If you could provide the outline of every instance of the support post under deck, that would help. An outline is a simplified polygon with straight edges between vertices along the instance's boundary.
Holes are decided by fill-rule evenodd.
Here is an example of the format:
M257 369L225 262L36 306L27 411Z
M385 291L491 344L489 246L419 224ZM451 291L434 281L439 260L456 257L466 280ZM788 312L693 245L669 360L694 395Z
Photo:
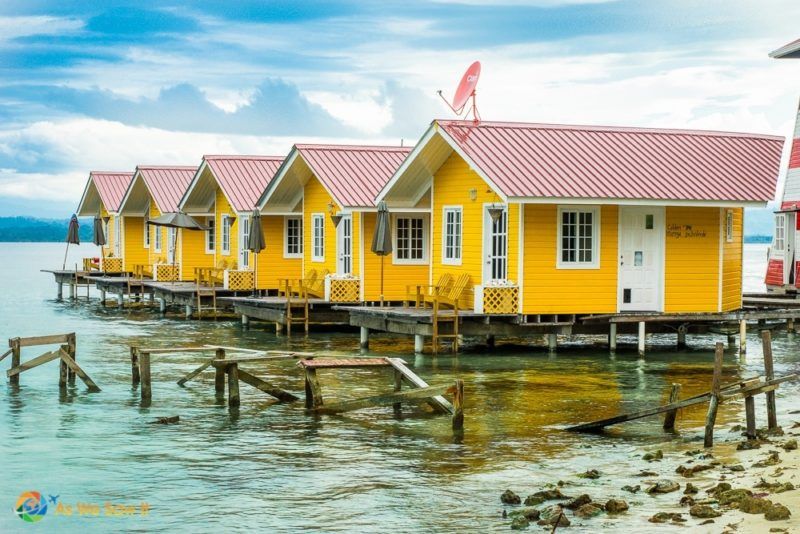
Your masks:
M369 329L362 326L360 329L360 347L363 349L367 349L369 346Z
M609 323L609 348L610 352L615 352L617 347L617 323Z
M57 281L57 300L62 300L63 298L63 284L59 281Z
M424 336L417 333L414 337L414 350L415 354L419 354L423 353L424 349Z
M557 348L557 334L553 333L549 333L551 334L547 334L547 336L548 348L550 352L555 352Z
M744 318L740 322L740 333L739 352L740 356L744 356L746 353L746 344L747 322Z
M645 354L646 340L646 334L645 323L646 322L642 321L638 323L638 355L643 358Z

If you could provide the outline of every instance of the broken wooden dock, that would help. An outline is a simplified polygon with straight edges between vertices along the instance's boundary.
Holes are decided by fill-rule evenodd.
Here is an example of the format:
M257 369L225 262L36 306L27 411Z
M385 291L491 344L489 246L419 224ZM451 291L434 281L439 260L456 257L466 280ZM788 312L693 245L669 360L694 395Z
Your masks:
M77 345L75 333L39 336L31 337L16 337L8 340L9 349L0 357L0 361L11 355L11 367L7 372L7 376L11 385L18 386L21 373L54 360L60 360L59 389L66 388L67 384L74 384L76 375L84 382L90 392L99 392L100 388L77 363L76 347ZM25 362L21 362L21 352L23 347L44 346L47 345L61 345L56 349L42 354Z

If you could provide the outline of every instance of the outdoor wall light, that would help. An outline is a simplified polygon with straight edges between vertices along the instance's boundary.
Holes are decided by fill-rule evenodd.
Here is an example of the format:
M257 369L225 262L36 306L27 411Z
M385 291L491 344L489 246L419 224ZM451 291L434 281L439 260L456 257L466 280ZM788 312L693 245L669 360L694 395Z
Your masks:
M477 200L477 189L473 188L474 189L470 189L468 193L469 194L469 198L472 202L473 201Z

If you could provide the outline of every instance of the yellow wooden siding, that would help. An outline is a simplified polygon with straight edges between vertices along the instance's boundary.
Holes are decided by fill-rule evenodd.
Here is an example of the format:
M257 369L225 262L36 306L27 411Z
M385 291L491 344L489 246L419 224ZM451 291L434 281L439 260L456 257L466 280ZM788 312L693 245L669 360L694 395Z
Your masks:
M123 244L124 248L123 254L124 262L124 270L132 273L134 265L147 263L148 257L148 251L143 247L144 229L144 217L139 217L126 216L122 219L124 240Z
M429 265L396 265L392 263L393 255L389 254L383 259L384 267L384 299L397 301L406 299L406 286L410 285L427 284L429 276ZM363 227L364 270L362 278L362 284L365 301L380 301L380 279L381 257L371 252L371 248L375 225L376 213L361 213L364 220ZM392 226L394 232L397 226Z
M467 164L461 157L454 152L434 174L433 196L433 213L432 236L433 244L432 276L434 284L444 272L449 272L455 279L466 272L471 277L470 290L465 293L462 305L472 308L474 303L471 287L483 283L483 265L484 253L483 248L484 204L489 203L500 203L499 198L488 186ZM442 264L442 227L444 206L462 206L462 260L461 265ZM519 205L508 205L508 279L514 281L518 279L518 249ZM470 190L475 190L475 201L470 198Z
M166 228L158 226L149 225L151 234L150 237L149 256L149 260L148 264L151 266L158 263L167 263L168 253L168 245L167 241L168 237ZM150 206L149 217L151 221L162 215L160 211L151 199ZM155 246L156 240L156 233L161 232L161 247L160 251L157 251Z
M194 280L194 269L197 267L214 267L214 253L206 253L206 232L202 231L181 229L179 232L179 245L178 249L179 253L178 263L180 264L180 276L181 280ZM202 224L206 224L205 218L201 217L195 217Z
M617 311L617 292L618 206L602 206L600 220L600 248L599 269L557 269L558 237L558 206L550 204L544 205L525 205L524 224L524 261L523 314L575 313L613 313Z
M258 254L257 265L257 284L259 289L277 289L279 285L279 279L301 278L302 258L284 258L284 216L274 216L262 215L261 222L264 235L266 248Z
M723 244L723 266L722 289L722 311L729 311L741 308L742 290L742 279L743 225L744 211L742 207L734 209L722 209ZM732 213L733 217L732 234L732 241L728 242L725 232L728 212Z
M336 229L330 217L329 206L332 200L329 194L316 178L312 177L304 188L303 212L304 216L304 245L305 267L306 271L313 269L320 271L325 268L332 273L336 273ZM324 261L313 261L313 220L311 215L316 213L322 214L324 218ZM334 212L338 212L341 208L334 203ZM359 266L354 262L354 274Z
M674 313L693 312L712 312L719 310L719 302L720 210L716 208L678 207L666 207L665 283L665 311Z
M217 267L231 269L238 269L238 230L239 218L231 206L219 186L216 192L215 211L215 215L217 223L215 263ZM222 243L223 233L223 215L227 215L231 217L235 218L230 229L230 249L229 253L223 253Z

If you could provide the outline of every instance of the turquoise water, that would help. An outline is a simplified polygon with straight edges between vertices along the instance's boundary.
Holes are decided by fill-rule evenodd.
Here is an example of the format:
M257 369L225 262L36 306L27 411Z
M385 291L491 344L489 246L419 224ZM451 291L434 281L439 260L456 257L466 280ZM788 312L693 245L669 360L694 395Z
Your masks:
M242 406L237 416L213 398L213 374L205 374L182 389L174 381L197 365L197 355L155 357L152 407L142 409L130 382L129 345L169 346L207 343L265 349L293 349L340 355L360 354L357 333L275 336L272 326L255 323L246 331L236 322L186 321L178 317L162 319L154 309L103 309L95 302L56 302L53 278L38 269L61 265L64 249L58 244L2 244L6 257L0 279L0 338L77 331L78 361L103 390L90 395L80 381L62 396L58 389L58 365L54 362L24 373L18 390L0 379L0 511L0 532L56 531L61 532L157 531L224 532L251 530L280 532L507 531L508 523L500 519L499 493L509 487L524 495L559 479L569 479L591 467L607 475L591 484L593 493L613 497L642 466L638 459L646 447L696 448L705 407L680 413L676 435L664 435L656 418L621 425L606 436L583 436L560 431L560 425L593 419L647 406L663 399L671 382L681 382L684 396L709 389L713 343L724 338L689 336L690 351L672 352L673 337L656 336L644 362L627 346L611 358L603 346L582 346L564 339L557 355L549 355L540 342L501 343L493 352L474 344L458 357L413 357L410 339L373 336L372 353L405 357L416 372L431 383L449 383L457 376L465 380L465 433L462 440L452 435L449 418L431 415L421 408L404 408L403 419L394 419L390 409L377 408L340 416L310 416L299 403L278 405L256 390L242 384ZM327 399L376 394L391 388L391 376L372 370L320 374ZM61 511L51 502L44 518L33 526L20 520L12 510L20 493L31 490L58 497ZM747 358L742 361L735 350L726 353L725 379L754 375L762 369L758 336L750 334ZM799 338L776 332L774 348L777 375L800 371ZM301 395L302 379L292 362L251 365L255 373ZM604 519L591 520L573 530L628 531L654 527L640 519ZM758 291L765 257L764 246L746 246L746 285ZM799 408L797 383L782 388L777 401L780 413ZM719 417L723 425L740 422L742 404L725 404ZM105 514L105 503L133 506L136 515L115 517ZM154 417L180 415L180 425L147 425ZM99 505L99 516L79 515L77 503ZM70 264L94 250L84 246L72 252ZM655 512L660 501L649 498L636 505ZM32 348L23 350L23 361L45 351ZM764 422L762 402L758 403L759 422ZM142 502L150 509L142 516Z

